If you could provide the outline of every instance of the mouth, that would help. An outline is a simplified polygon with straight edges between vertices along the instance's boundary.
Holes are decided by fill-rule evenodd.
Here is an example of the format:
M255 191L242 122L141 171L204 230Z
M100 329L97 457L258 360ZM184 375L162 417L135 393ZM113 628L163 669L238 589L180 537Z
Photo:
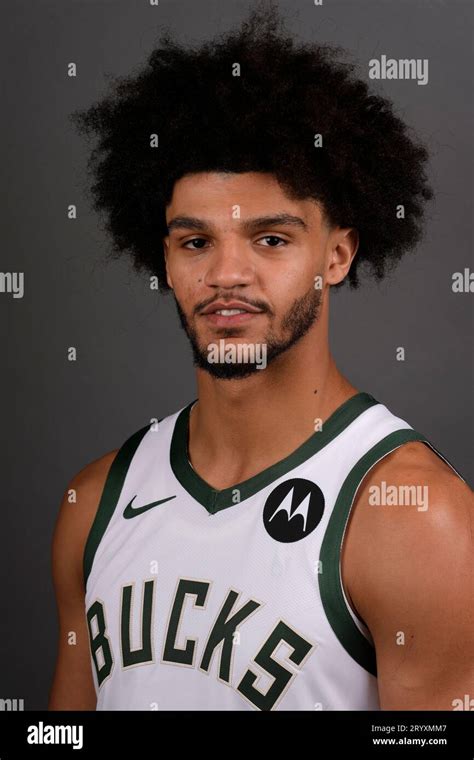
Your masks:
M252 304L238 300L228 301L221 301L217 300L206 307L202 313L209 324L218 327L229 327L243 325L248 323L264 312Z
M208 322L213 325L219 327L235 326L236 325L245 324L260 316L263 312L260 311L254 312L247 311L243 309L231 308L233 309L220 309L203 315Z

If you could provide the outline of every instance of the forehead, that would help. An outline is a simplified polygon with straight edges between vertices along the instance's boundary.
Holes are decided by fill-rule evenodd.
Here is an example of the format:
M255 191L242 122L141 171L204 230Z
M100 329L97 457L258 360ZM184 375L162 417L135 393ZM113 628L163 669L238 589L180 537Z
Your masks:
M239 173L221 172L204 172L185 175L175 182L171 199L166 208L167 221L177 215L187 215L208 217L225 215L227 219L237 206L241 218L252 216L266 216L279 213L297 214L310 224L322 222L321 206L313 199L298 200L290 197L281 186L273 174L260 172L243 172Z

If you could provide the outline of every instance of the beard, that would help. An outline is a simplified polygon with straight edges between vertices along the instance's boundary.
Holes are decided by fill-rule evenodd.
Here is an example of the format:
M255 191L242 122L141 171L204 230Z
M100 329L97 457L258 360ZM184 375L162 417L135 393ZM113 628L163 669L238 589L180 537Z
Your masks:
M284 316L281 323L281 335L286 337L280 337L270 328L266 335L263 344L266 348L266 366L297 343L308 331L318 318L320 310L322 291L313 287L300 298L295 300ZM200 346L196 331L190 324L174 295L176 306L181 326L185 332L191 344L194 366L205 370L213 377L219 379L242 379L262 370L256 361L230 363L226 362L209 362L208 351ZM235 337L235 328L222 328L219 332L219 338L226 338Z

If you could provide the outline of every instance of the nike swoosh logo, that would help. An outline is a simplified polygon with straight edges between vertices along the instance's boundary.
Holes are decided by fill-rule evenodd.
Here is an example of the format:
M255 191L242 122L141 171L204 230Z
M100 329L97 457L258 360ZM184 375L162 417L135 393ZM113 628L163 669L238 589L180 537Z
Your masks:
M139 507L133 508L132 504L136 496L134 496L130 502L126 507L123 513L124 518L129 519L139 515L148 510L154 507L176 498L176 496L168 497L164 499Z

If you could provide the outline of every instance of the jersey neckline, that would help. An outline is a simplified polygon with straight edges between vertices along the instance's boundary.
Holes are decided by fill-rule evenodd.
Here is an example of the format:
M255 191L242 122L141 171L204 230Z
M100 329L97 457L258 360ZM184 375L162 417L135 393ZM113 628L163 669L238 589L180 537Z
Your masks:
M195 471L188 459L189 419L191 408L198 399L195 399L182 409L177 416L172 436L170 451L170 463L173 473L185 490L211 514L239 503L254 495L275 480L304 462L329 443L363 412L372 406L379 403L372 395L366 392L358 392L340 405L323 424L322 430L315 432L289 455L264 469L260 473L232 486L217 491Z

